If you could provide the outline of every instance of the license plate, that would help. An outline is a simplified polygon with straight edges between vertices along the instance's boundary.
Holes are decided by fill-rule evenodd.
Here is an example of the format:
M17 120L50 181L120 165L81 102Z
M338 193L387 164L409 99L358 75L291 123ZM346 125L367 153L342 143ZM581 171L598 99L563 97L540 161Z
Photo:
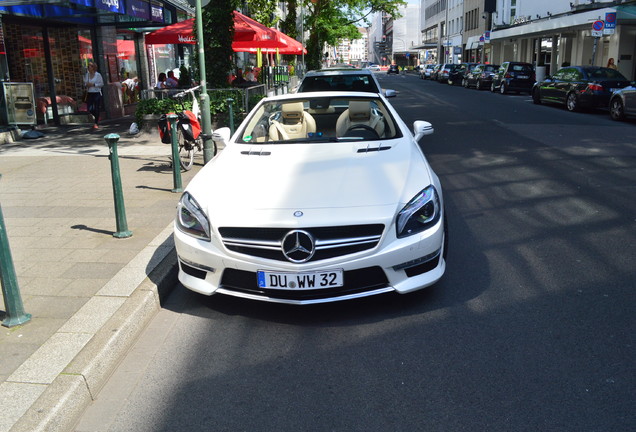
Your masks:
M526 79L529 77L525 75L518 75L517 78L520 79Z
M261 288L284 289L314 289L340 287L343 286L343 273L342 269L336 269L327 271L303 272L299 273L283 272L257 271L258 286Z

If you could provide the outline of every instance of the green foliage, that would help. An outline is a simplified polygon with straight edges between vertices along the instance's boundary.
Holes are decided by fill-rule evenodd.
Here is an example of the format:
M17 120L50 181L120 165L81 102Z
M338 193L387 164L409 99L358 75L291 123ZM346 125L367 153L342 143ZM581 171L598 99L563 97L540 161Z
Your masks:
M233 53L231 45L234 35L233 10L239 6L239 0L216 0L210 3L202 10L202 23L204 43L206 78L207 86L211 88L217 88L230 87L227 79L229 71L232 69L232 61ZM195 51L195 60L198 65L198 51Z
M192 99L186 99L182 101L168 98L162 99L149 99L138 102L135 113L135 120L140 128L144 124L143 116L150 114L157 115L166 114L172 112L179 112L185 110L192 110Z
M406 1L400 0L302 0L305 8L305 26L311 31L307 46L308 53L306 57L308 69L316 69L320 68L323 54L322 50L325 43L335 46L341 39L357 39L361 37L357 27L366 21L367 17L376 12L384 12L396 18L400 18L399 7L406 5Z
M278 19L275 15L278 1L274 0L245 0L249 11L249 15L251 18L268 27L272 27L276 26Z

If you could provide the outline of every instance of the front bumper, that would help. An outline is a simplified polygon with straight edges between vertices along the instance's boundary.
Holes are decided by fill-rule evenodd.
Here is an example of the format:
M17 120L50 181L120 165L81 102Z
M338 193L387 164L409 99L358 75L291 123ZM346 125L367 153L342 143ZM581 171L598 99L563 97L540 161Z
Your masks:
M314 304L359 298L387 292L407 293L427 287L437 282L445 272L444 247L444 217L437 224L424 232L398 240L394 235L385 233L378 246L370 250L308 263L299 264L245 255L228 250L215 234L211 242L196 239L182 232L175 226L175 243L179 261L179 280L187 288L205 295L220 293L250 299L289 304ZM287 272L326 271L331 269L342 269L344 273L344 286L339 288L315 289L265 289L258 287L256 273L260 270Z

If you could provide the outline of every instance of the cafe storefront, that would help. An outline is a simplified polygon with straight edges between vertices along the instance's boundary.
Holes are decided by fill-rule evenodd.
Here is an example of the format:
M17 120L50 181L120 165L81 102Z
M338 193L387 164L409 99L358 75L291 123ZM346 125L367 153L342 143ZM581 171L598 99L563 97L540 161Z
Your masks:
M138 0L34 0L28 1L0 0L0 81L32 83L35 110L38 123L65 124L75 114L86 108L82 105L83 81L89 61L94 61L105 82L103 90L103 107L106 118L116 118L127 114L127 105L136 103L136 93L127 91L126 82L136 81L139 89L151 87L153 81L149 72L147 54L143 38L143 34L189 16L192 12L187 4Z

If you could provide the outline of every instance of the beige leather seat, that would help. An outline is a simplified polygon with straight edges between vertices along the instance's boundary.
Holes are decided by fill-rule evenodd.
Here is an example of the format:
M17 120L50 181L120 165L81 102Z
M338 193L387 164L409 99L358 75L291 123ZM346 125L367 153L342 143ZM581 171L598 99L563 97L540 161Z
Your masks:
M336 133L338 137L344 136L348 129L357 125L364 125L373 128L377 133L379 137L382 137L384 133L385 125L382 117L372 112L370 102L366 101L349 101L349 108L342 113L339 117L336 124Z
M273 121L269 129L269 139L273 141L306 138L308 134L316 132L316 125L315 121L311 115L303 110L303 102L295 102L282 105L282 121Z

